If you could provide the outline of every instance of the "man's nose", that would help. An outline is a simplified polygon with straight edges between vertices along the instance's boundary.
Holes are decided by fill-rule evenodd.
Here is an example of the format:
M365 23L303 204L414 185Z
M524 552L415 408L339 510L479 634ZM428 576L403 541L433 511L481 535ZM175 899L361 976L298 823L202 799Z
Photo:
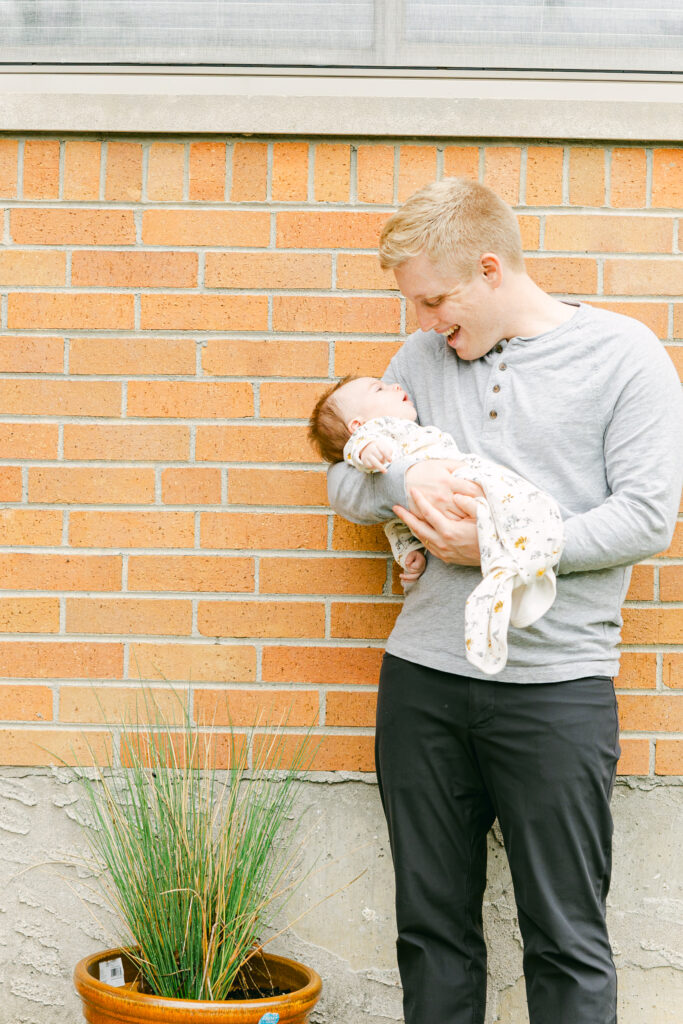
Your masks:
M418 307L416 311L418 322L421 330L425 332L431 330L438 321L438 318L433 310L430 310L423 307Z

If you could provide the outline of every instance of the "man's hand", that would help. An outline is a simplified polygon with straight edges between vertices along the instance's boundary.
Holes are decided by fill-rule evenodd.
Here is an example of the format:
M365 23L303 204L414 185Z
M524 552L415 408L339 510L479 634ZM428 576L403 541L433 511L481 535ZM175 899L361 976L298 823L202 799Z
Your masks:
M429 552L448 564L480 565L480 555L476 523L476 504L473 498L484 495L482 489L472 481L457 477L457 470L463 464L455 460L426 460L413 466L405 473L410 500L410 511L398 506L393 507L394 514L401 518Z

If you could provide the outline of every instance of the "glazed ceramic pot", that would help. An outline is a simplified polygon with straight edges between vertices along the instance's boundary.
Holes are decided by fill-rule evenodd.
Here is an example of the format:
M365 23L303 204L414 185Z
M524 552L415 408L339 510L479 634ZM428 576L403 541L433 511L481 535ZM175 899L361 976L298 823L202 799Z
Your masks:
M264 1024L306 1024L311 1010L319 998L322 985L320 977L315 971L296 961L270 954L263 954L263 962L253 967L252 976L256 984L281 990L284 994L260 998L219 1001L190 1000L161 997L138 991L137 968L124 949L111 949L86 958L77 963L74 974L75 986L82 1001L85 1020L92 1024L259 1024L265 1016ZM120 957L123 965L125 985L116 988L99 980L99 964Z

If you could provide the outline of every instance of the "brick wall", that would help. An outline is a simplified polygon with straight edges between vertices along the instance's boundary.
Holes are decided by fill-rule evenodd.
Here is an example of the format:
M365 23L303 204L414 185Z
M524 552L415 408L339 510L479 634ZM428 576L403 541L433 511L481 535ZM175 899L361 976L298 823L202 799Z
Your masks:
M195 682L194 714L209 716L227 687L235 725L253 722L258 707L276 715L291 704L292 732L316 719L323 738L316 760L319 769L371 771L375 686L383 641L400 607L400 593L381 529L357 527L333 517L325 502L324 470L307 445L305 419L328 379L348 372L381 373L403 335L416 328L414 317L375 260L378 230L392 208L421 186L441 175L478 175L518 209L529 271L541 287L633 315L650 325L683 372L683 301L674 301L681 277L676 209L683 199L683 150L644 147L353 141L57 139L0 137L0 458L0 760L9 765L43 765L55 755L86 758L85 733L98 757L108 741L100 721L134 699L138 680ZM623 668L617 682L623 730L623 773L683 774L683 531L680 526L670 550L635 569L625 611Z

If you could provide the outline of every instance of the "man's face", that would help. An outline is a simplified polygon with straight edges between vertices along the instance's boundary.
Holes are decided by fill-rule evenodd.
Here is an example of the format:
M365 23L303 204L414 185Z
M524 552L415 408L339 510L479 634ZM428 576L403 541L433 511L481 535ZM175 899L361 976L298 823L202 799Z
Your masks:
M434 266L425 253L419 253L394 270L398 286L405 297L413 302L421 331L434 330L443 335L448 344L463 360L474 360L489 352L505 335L499 321L496 300L497 285L499 281L499 264L486 263L486 257L471 279L462 281L455 273L445 273Z
M365 377L351 381L338 390L335 395L338 410L347 425L355 422L357 425L373 418L386 416L414 421L417 417L414 405L400 385L386 383L376 378Z

